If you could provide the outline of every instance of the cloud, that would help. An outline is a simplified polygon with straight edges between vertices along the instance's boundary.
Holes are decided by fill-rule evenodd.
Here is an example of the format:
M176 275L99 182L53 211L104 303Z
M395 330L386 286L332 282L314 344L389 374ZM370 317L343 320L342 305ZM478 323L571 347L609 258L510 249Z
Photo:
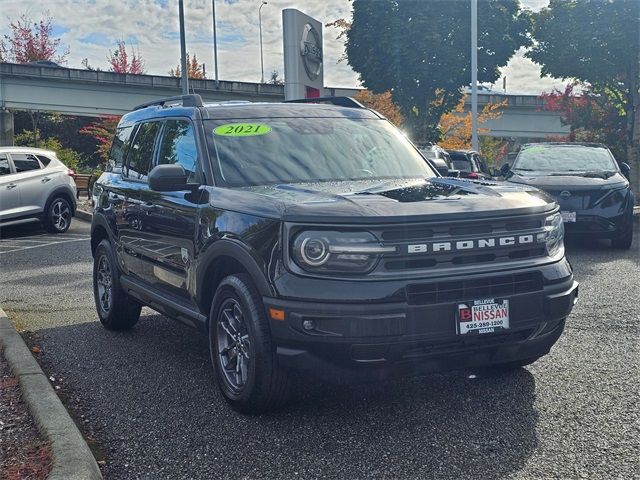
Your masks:
M177 0L56 0L55 7L40 0L1 0L0 35L8 33L9 19L16 19L23 11L37 19L48 9L54 18L55 32L61 37L63 45L71 47L67 65L78 69L83 58L88 58L91 65L105 69L108 50L113 50L117 40L124 39L129 44L133 43L144 59L149 74L164 75L179 62L180 54ZM259 0L216 0L219 70L221 79L257 82L261 78L258 16ZM306 0L270 0L262 9L265 76L276 69L283 77L282 8L297 8L326 24L338 18L350 18L352 4L347 0L327 0L310 2ZM211 0L185 0L185 16L187 32L187 50L205 63L207 72L213 72L212 17ZM344 52L343 41L335 39L339 31L333 28L324 28L325 85L351 87L359 85L358 76L345 62L338 63ZM539 79L539 68L518 54L505 68L510 90L524 90L536 93L552 84L549 79ZM547 0L523 0L523 5L536 10L547 4Z

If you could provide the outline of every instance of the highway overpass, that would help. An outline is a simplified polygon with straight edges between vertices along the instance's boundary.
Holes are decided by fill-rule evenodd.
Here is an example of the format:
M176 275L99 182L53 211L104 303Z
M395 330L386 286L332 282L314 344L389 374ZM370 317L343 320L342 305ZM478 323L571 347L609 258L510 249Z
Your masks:
M179 95L181 91L179 78L164 76L118 74L109 72L0 63L0 145L12 144L13 138L13 123L12 110L27 110L86 116L122 115L139 104L163 97ZM562 126L557 113L541 111L541 99L531 95L503 95L491 92L479 94L479 104L507 99L508 103L501 118L488 122L483 126L491 129L490 136L529 140L568 133L568 127ZM204 80L190 80L190 90L201 95L204 101L243 100L265 102L284 101L284 87L279 85L243 82ZM355 95L356 89L325 88L325 95Z

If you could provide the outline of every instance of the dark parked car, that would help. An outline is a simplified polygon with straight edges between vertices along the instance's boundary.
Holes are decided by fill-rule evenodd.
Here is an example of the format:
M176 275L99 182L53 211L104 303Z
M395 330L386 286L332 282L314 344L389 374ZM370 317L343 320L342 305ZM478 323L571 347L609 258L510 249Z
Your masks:
M549 352L560 336L577 297L578 287L564 253L562 220L554 201L531 187L439 177L409 141L381 115L347 98L313 99L321 104L285 103L204 104L196 94L146 104L121 118L111 153L112 170L97 181L91 234L94 292L98 315L104 327L116 330L134 327L143 304L208 334L211 359L220 391L233 407L244 412L266 411L286 400L291 370L331 380L370 379L462 368L502 371L527 365Z
M633 214L634 196L628 180L630 168L626 163L618 164L606 145L591 143L536 143L523 145L512 166L503 165L502 170L508 182L529 185L542 189L554 198L560 206L567 233L585 235L596 238L609 238L615 248L627 249L631 247L633 238Z
M460 177L460 172L455 169L450 156L448 152L436 144L427 143L425 144L419 144L417 147L420 152L427 160L431 166L437 170L439 174L445 177Z
M479 179L492 179L492 175L490 170L485 161L478 152L471 150L447 150L448 153L451 159L454 169L458 170L460 178Z

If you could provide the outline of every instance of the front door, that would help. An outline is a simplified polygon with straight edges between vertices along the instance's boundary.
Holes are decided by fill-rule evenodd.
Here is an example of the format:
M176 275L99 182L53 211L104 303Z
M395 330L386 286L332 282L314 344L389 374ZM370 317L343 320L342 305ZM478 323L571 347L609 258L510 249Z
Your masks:
M188 183L195 187L182 191L166 192L150 192L148 204L143 207L146 211L146 222L153 241L147 252L152 268L144 270L151 274L149 279L156 288L179 297L188 302L192 300L189 286L193 280L190 275L194 257L198 210L202 194L196 186L202 184L202 176L199 165L196 133L193 125L189 119L167 119L164 123L158 145L158 153L156 157L156 165L167 164L179 164L183 166L188 175Z
M17 183L15 181L15 174L7 155L0 153L0 221L9 219L19 215L20 203L20 195Z

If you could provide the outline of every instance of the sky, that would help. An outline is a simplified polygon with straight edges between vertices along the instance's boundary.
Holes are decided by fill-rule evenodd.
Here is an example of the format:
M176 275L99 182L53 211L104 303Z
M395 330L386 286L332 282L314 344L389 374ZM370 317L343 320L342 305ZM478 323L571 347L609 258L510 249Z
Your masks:
M48 13L53 17L54 32L69 50L66 67L81 68L82 59L87 58L91 66L107 70L107 57L109 50L114 50L117 40L126 40L128 50L135 49L144 58L148 74L165 75L178 65L180 56L177 0L0 0L0 35L8 34L10 21L24 12L35 20ZM219 70L219 79L258 82L261 76L260 59L258 9L262 0L216 0ZM265 78L275 69L283 77L282 8L297 8L326 24L338 18L350 18L351 5L348 0L270 0L262 9ZM208 78L213 77L213 53L211 0L185 0L185 18L187 34L187 51L196 54L199 62L205 64ZM501 73L507 76L507 91L516 92L537 94L565 84L561 80L540 78L540 69L518 51ZM360 87L358 76L345 61L338 62L344 52L343 42L335 39L339 30L331 27L324 28L325 85L331 87ZM546 5L549 0L520 0L524 6L535 11ZM503 88L500 80L497 88Z

